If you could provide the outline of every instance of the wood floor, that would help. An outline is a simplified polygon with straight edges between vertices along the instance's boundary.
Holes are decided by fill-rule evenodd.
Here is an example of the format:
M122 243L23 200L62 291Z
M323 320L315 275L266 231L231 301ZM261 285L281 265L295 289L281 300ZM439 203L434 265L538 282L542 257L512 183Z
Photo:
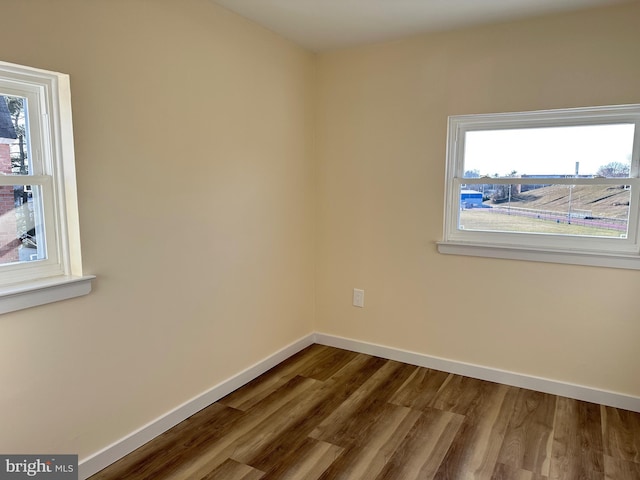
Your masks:
M116 479L276 480L381 479L421 480L432 479L540 480L545 479L640 480L640 414L442 372L314 344L240 389L203 410L91 478L95 480Z

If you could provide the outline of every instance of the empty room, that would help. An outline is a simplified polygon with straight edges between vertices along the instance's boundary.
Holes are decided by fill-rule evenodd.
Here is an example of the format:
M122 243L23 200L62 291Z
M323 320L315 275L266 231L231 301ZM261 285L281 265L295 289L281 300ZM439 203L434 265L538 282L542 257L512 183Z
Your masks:
M0 479L364 479L599 479L640 480L640 2L619 0L447 0L0 0L5 9L0 44Z

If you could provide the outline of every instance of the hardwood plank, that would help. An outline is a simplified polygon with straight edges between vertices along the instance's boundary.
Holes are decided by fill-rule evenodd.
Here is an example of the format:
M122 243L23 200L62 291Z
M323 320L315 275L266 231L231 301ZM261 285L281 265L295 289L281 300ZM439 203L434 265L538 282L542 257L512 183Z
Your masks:
M288 381L295 376L306 376L298 374L299 372L315 368L315 365L320 361L318 357L330 354L332 350L327 350L328 347L315 344L304 349L268 371L258 377L241 388L224 397L217 402L240 410L246 411L257 403L262 400L275 391Z
M491 397L498 388L499 384L457 375L451 374L447 378L432 401L431 407L450 412L465 415L472 413L482 404L486 396Z
M185 462L180 469L176 471L176 478L197 478L205 475L214 470L226 460L232 458L240 438L248 438L253 431L268 418L282 410L283 406L294 403L305 398L305 395L317 388L320 382L312 379L300 377L294 377L276 392L263 400L249 412L245 413L244 417L235 424L234 429L223 436L208 444L206 450L201 453L198 458L191 462ZM254 442L261 442L258 437Z
M316 362L310 362L298 371L299 375L323 381L328 379L336 373L359 354L346 350L329 347L324 347L325 350L316 355Z
M605 455L604 459L605 479L608 480L635 480L640 479L640 463L637 463L616 458Z
M380 416L380 409L412 373L417 367L393 361L384 361L384 365L310 433L311 437L348 448L351 443L356 442L366 428Z
M633 462L640 463L640 413L603 406L601 408L604 454L616 458Z
M234 461L235 460L228 459L213 471L206 475L200 478L200 480L218 480L222 479L227 480L258 480L264 477L264 473L251 467Z
M433 402L440 389L450 375L445 372L419 367L405 382L390 400L391 403L419 410L429 408Z
M434 478L441 480L446 479L488 479L493 475L508 423L514 409L518 388L465 378L461 380L455 379L444 386L434 404L449 408L453 412L464 414L465 418L452 444ZM461 390L462 385L468 386Z
M187 463L199 457L206 449L210 442L229 433L245 415L241 412L222 405L214 404L204 409L108 467L91 477L94 480L121 478L132 480L155 478L159 479L172 478L173 474Z
M307 437L298 447L294 455L291 455L286 461L278 462L276 466L265 475L261 480L297 480L301 479L310 480L317 480L334 462L340 455L344 449L334 445Z
M383 469L375 479L380 480L429 480L433 479L464 420L464 416L435 409L428 409L420 413L420 417Z
M556 416L554 426L554 436L550 469L550 479L573 479L600 480L604 479L604 461L600 418L600 409L598 405L562 397L558 397L556 408Z
M293 455L295 455L299 447L316 427L356 392L385 365L386 361L382 359L365 355L358 355L323 384L320 389L316 391L307 409L303 411L289 424L271 437L271 441L258 451L254 451L252 456L246 458L246 462L261 470L270 471L276 467L278 462L284 462Z
M285 432L294 432L300 419L307 418L321 400L318 396L322 383L318 381L308 395L297 397L284 404L276 411L265 417L251 429L234 441L232 458L241 463L245 463L257 466L255 458L261 456L264 451L270 452L279 446L278 438Z
M371 424L371 428L356 442L351 443L344 451L342 455L334 462L320 478L324 480L340 478L347 478L351 480L370 480L376 477L387 461L398 447L421 414L417 411L394 405L386 404L378 421Z
M551 451L553 440L553 433L556 404L556 396L524 389L519 389L513 414L510 420L498 458L498 462L517 470L523 470L544 476L549 476Z
M492 480L548 480L549 476L544 476L530 471L512 467L504 464L498 463L491 479Z

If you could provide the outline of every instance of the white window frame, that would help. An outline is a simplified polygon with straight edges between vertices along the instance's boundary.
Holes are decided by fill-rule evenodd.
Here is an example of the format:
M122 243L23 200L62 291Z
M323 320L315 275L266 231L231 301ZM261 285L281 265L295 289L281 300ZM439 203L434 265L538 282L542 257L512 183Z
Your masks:
M640 105L618 105L612 106L506 113L450 116L448 121L447 154L443 240L437 243L439 253L487 257L633 269L640 269ZM544 235L516 232L489 232L458 229L458 218L460 207L460 187L464 184L488 183L486 178L473 179L463 178L464 166L465 136L468 131L613 124L628 123L636 124L629 178L536 178L526 177L492 178L490 184L538 184L542 183L576 185L629 185L631 189L629 222L627 238L597 238L566 235Z
M82 271L72 118L69 75L4 62L0 62L0 94L15 95L27 98L30 148L30 175L0 175L0 185L11 185L26 184L36 187L33 194L42 196L44 223L44 238L40 235L39 241L46 242L47 258L43 260L0 265L0 314L88 294L91 290L92 275L84 275Z

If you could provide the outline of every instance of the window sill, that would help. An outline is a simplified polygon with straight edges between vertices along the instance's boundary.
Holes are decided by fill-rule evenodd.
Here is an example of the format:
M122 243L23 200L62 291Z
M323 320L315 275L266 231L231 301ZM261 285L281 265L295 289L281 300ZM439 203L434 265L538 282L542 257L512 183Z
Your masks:
M463 243L445 242L437 242L438 251L443 254L447 254L518 260L590 266L629 269L640 269L640 257L636 255L610 254L582 252L555 250L538 250L531 248L496 246Z
M92 275L78 277L64 276L6 286L0 289L0 314L24 309L85 295L91 292L91 280L96 277Z

